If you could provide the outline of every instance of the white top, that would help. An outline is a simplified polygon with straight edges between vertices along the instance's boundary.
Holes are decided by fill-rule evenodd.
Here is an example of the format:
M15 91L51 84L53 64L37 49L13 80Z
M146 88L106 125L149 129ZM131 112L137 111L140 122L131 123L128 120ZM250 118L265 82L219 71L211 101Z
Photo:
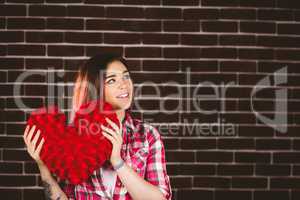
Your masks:
M114 190L117 176L117 174L114 170L105 168L100 167L102 168L100 168L102 171L102 175L103 183L107 190L111 198L113 197Z

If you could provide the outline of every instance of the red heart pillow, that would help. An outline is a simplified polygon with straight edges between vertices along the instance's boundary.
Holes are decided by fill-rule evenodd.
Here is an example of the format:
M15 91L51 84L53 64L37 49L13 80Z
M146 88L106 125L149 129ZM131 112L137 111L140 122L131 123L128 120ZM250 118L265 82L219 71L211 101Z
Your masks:
M112 128L104 118L107 117L119 126L119 121L116 114L113 110L111 105L105 102L99 101L92 101L81 106L80 109L76 112L73 125L66 125L66 117L57 107L53 106L46 108L42 108L32 113L27 123L29 126L36 125L36 128L41 130L41 134L37 142L37 146L40 142L42 137L44 137L45 142L41 151L40 156L42 160L47 166L51 172L55 174L62 180L66 179L73 184L78 184L88 179L92 172L102 166L106 160L109 160L112 149L112 145L110 141L102 135L100 124Z

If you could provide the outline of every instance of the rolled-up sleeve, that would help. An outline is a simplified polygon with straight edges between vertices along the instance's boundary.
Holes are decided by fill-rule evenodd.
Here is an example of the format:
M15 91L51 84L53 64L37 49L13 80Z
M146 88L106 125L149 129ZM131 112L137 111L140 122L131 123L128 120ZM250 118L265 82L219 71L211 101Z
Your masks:
M152 184L158 187L163 194L166 200L171 200L172 196L172 192L171 188L170 179L167 173L166 167L165 152L164 145L159 132L155 127L151 126L148 134L149 148L149 154L147 159L146 174L146 180Z

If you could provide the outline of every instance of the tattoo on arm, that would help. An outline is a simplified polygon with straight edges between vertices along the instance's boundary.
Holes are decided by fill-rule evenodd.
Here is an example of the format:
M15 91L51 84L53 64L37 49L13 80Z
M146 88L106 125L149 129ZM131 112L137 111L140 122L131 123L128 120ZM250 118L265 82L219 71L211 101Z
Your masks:
M51 195L52 197L50 186L50 184L45 181L42 181L42 183L44 187L44 189L46 200L51 200Z

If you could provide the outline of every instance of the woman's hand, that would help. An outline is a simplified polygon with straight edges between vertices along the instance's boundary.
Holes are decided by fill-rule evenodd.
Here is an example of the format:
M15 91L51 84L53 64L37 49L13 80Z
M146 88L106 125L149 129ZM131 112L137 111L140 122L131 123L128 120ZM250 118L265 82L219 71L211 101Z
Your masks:
M31 127L31 129L29 125L27 125L25 130L24 133L23 138L25 143L27 147L27 150L31 157L36 161L38 165L44 165L43 161L40 158L40 153L44 143L44 138L41 139L41 141L37 147L36 148L36 144L40 135L40 130L37 130L37 132L34 137L33 136L34 131L35 133L36 126ZM33 137L33 139L31 138Z
M120 154L123 141L122 132L122 126L121 122L119 127L113 122L110 119L106 118L106 120L111 126L114 130L111 129L102 125L101 124L102 131L103 129L103 134L106 138L110 140L113 145L113 147L110 160L111 164L114 165L120 161L122 159Z

